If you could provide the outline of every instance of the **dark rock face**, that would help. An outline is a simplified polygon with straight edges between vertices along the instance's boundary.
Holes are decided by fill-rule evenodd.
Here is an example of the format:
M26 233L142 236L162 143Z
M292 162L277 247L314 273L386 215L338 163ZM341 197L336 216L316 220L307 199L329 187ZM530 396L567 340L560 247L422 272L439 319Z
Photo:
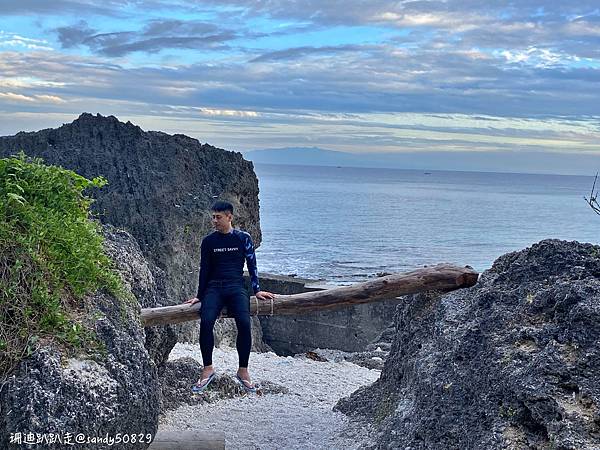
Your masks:
M22 149L30 156L42 157L46 163L63 166L88 178L103 175L110 183L96 192L97 200L92 209L102 214L100 220L131 232L138 242L145 257L162 269L166 275L165 280L168 297L163 300L163 305L182 302L196 294L201 238L212 230L209 210L216 197L232 201L236 210L235 226L250 232L257 248L261 241L259 222L258 183L252 163L243 159L241 154L216 148L183 135L170 135L159 132L146 132L129 122L123 123L112 116L106 117L84 113L76 120L59 128L27 133L21 132L11 137L0 137L0 157L6 157Z
M109 257L114 261L123 278L126 285L136 298L142 308L156 307L161 304L166 296L165 287L165 276L162 270L144 258L138 244L130 234L110 225L103 225L103 234L105 239L104 248ZM145 347L160 373L164 367L170 352L177 341L177 333L172 325L144 327L145 341Z
M378 336L391 324L396 307L401 300L391 299L386 301L352 306L337 310L310 312L299 315L273 316L260 316L260 323L262 327L262 337L265 343L271 347L275 353L285 356L308 351L317 348L336 349L349 352L364 351L370 343L377 341ZM269 275L261 278L261 288L269 291L286 295L317 290L320 289L305 286L312 280L294 279L296 278Z
M376 448L438 449L442 448L485 449L600 449L600 250L599 246L554 240L544 240L524 250L507 254L497 259L491 268L482 274L476 286L444 295L417 295L399 305L396 318L396 337L380 379L375 383L340 401L336 408L350 415L369 420L379 429Z
M154 435L158 424L160 386L156 365L144 346L147 340L140 322L140 305L134 300L119 300L101 290L85 300L85 316L94 328L99 339L105 346L106 354L95 358L71 357L52 345L44 345L23 361L0 389L0 448L10 448L9 441L10 434L19 432L73 434L81 433L89 437L115 436L119 433ZM132 237L111 227L105 227L106 246L116 262L117 268L122 274L126 283L143 302L150 302L160 294L148 267L135 245ZM159 362L163 360L164 348L174 345L174 339L169 343L170 334L165 331L153 356ZM121 443L118 448L146 448L147 444ZM67 445L43 445L43 448L71 448ZM93 448L109 448L98 445Z

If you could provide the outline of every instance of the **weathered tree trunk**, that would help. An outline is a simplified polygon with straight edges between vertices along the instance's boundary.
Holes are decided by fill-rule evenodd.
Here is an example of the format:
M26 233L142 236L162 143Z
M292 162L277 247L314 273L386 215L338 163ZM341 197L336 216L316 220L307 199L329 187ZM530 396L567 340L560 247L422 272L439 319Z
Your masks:
M273 301L267 300L259 300L251 296L250 308L253 315L276 315L299 314L310 311L340 308L345 306L393 298L403 295L433 290L446 291L473 286L477 280L479 274L470 268L464 268L447 264L438 265L424 268L405 273L394 274L350 286L290 295L277 295ZM184 304L172 306L142 309L141 315L144 326L150 326L198 320L199 316L200 302L194 305ZM229 317L225 311L222 317Z

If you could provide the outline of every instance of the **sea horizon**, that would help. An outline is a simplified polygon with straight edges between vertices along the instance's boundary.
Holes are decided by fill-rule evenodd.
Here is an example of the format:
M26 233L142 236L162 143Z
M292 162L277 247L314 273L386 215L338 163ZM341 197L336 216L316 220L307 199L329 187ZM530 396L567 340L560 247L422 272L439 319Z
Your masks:
M257 251L259 271L279 275L287 275L338 284L364 281L385 272L401 272L443 262L470 266L481 272L491 267L493 261L503 254L528 247L544 239L552 239L596 243L600 219L583 199L589 195L594 176L577 175L412 169L270 164L256 163L255 168L259 181L260 216L263 240Z
M371 167L363 166L340 165L330 164L288 164L276 163L254 162L251 161L254 166L274 166L297 167L303 167L307 168L312 167L340 168L357 169L374 169L379 170L402 171L425 172L442 172L463 173L494 174L521 175L557 176L570 177L588 177L593 180L596 175L600 174L600 168L592 175L586 175L571 173L537 172L500 171L484 170L469 170L447 169L415 168L385 167L379 167L375 166Z

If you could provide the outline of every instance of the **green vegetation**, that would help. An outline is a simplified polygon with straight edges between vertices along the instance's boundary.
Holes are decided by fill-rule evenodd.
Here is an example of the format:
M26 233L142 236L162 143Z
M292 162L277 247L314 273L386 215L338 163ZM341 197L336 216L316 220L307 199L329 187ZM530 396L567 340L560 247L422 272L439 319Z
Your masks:
M504 407L506 406L502 405L499 408L499 415L504 418L508 419L512 419L517 415L518 411L517 409L516 409L512 406Z
M51 341L70 351L83 350L94 353L102 349L93 332L86 324L90 322L86 295L103 288L121 299L124 294L121 279L112 269L112 263L103 250L99 223L91 219L89 208L93 200L84 194L85 189L105 186L106 180L100 177L89 180L73 172L60 167L44 165L42 159L30 159L23 152L13 157L0 160L0 379L7 375L21 359L31 353L39 341Z

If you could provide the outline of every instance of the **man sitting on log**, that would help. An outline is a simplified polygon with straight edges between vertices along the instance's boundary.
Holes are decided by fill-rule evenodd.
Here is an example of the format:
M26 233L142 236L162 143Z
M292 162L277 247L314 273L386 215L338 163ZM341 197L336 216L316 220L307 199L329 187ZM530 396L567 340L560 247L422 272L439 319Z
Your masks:
M233 212L233 204L223 201L218 201L212 207L212 223L215 230L203 238L201 245L201 255L198 290L196 297L185 301L191 305L201 301L200 314L200 344L204 367L199 381L193 386L192 391L196 393L201 392L211 383L216 375L212 365L212 355L214 344L213 330L215 322L225 305L229 315L234 317L237 329L236 347L239 359L237 378L246 391L253 392L257 389L249 378L248 364L251 347L250 299L246 289L243 276L244 260L246 261L251 280L252 288L257 299L262 300L269 300L275 297L272 293L260 290L254 248L250 234L232 227Z

